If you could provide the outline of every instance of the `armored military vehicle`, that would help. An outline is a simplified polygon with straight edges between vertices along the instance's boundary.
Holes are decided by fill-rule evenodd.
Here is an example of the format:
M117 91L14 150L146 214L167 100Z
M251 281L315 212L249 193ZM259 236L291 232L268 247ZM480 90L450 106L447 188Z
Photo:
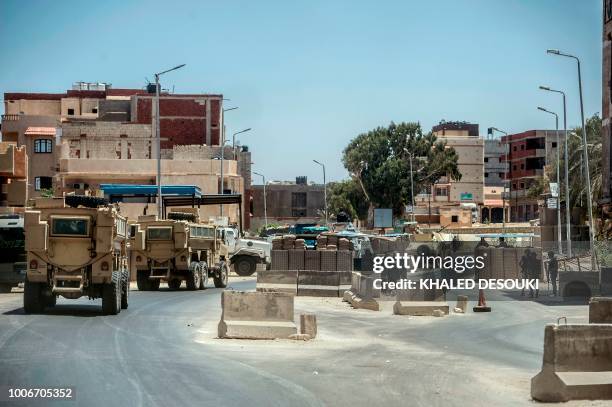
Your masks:
M227 285L229 270L228 247L224 244L216 225L200 223L197 209L187 208L185 209L176 209L184 212L170 212L166 220L159 220L153 215L139 216L137 224L133 227L134 235L131 239L130 264L137 274L137 283L139 290L148 291L159 289L161 281L165 281L170 289L178 289L185 280L188 290L206 289L209 277L213 278L215 287L224 289Z
M91 299L102 298L102 309L105 314L115 315L128 307L129 283L129 271L127 267L127 248L126 219L119 214L114 206L109 205L101 198L77 196L67 196L63 198L43 198L35 200L33 208L25 212L25 247L27 255L27 268L24 286L24 308L27 313L42 312L46 306L55 306L57 295L72 300L86 295Z

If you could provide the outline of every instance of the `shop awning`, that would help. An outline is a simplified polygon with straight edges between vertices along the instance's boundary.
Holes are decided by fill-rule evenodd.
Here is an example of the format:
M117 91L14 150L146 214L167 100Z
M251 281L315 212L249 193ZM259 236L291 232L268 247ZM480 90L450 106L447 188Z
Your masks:
M484 202L484 206L487 207L503 207L504 205L504 201L501 199L485 199Z

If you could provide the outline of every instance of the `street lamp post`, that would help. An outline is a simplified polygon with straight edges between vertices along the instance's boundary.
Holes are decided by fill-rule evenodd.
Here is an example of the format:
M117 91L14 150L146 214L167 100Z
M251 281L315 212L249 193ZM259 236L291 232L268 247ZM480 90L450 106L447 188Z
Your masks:
M221 190L220 192L222 196L224 193L224 156L225 144L229 141L224 139L221 144L221 167L220 171L221 183L220 181L221 186ZM237 132L233 134L233 142L235 139L235 135L246 132L251 130L251 128L248 128L241 131ZM220 208L220 216L223 216L223 206L221 203Z
M158 218L162 220L163 214L162 194L161 181L161 148L160 125L160 113L159 109L160 91L159 77L164 74L181 68L185 66L185 64L181 64L170 69L154 74L155 79L156 93L156 99L155 97L156 107L155 128L156 134L157 156L157 184Z
M404 151L408 154L409 158L410 173L411 195L411 201L412 211L411 216L413 223L415 220L415 214L414 193L413 172L413 153L409 152L407 148L404 148Z
M542 107L538 107L538 110L551 114L555 116L556 130L556 135L557 145L556 149L557 161L556 165L557 167L556 171L557 173L557 212L557 230L558 248L558 252L561 256L563 254L562 249L561 215L560 204L560 151L560 144L558 124L558 116L556 113L546 109Z
M508 171L509 167L508 158L510 148L507 152L505 147L504 149L505 155L504 178L504 190L502 196L502 220L503 224L502 228L504 235L506 228L506 183L508 183L508 190L510 195L511 187L510 189L511 184L508 179ZM508 133L495 127L488 128L488 132L491 136L496 131L505 135L508 136ZM511 213L511 204L509 209ZM507 143L508 147L509 147L509 143ZM488 216L492 217L491 214Z
M264 175L260 173L253 171L253 174L258 175L262 177L263 185L263 194L264 212L264 216L265 228L267 231L268 223L267 213L266 192L266 179Z
M232 140L232 146L234 150L236 146L235 137L236 135L247 132L252 130L251 128L247 128L238 132L233 133Z
M565 194L566 206L565 210L566 224L567 257L571 257L571 220L570 209L569 186L568 154L568 140L567 125L566 102L566 97L565 92L544 86L540 86L541 90L558 93L562 94L563 104L563 119L564 141L564 165L565 187Z
M318 161L313 159L313 163L314 162L322 167L323 171L324 191L324 198L325 204L324 208L325 212L325 223L327 226L328 222L328 213L327 194L326 173L325 169L325 165Z
M591 256L592 270L596 270L599 269L594 248L594 225L592 203L592 194L591 189L588 156L587 138L584 114L582 87L580 61L578 57L560 52L559 50L549 49L547 53L555 55L562 56L574 59L577 63L578 79L580 102L581 121L582 131L583 157L585 172L585 177L587 192L587 206L589 214L589 233ZM601 276L601 270L599 270L599 280L600 290L602 285Z

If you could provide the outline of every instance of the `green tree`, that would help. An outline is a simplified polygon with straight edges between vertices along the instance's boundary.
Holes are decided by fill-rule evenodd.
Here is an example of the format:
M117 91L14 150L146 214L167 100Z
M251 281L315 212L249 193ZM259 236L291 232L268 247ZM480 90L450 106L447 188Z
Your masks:
M443 175L458 181L461 177L457 165L457 155L454 149L448 147L431 133L424 134L419 123L402 123L396 124L392 122L388 127L380 127L359 135L348 144L343 153L343 164L363 189L364 194L372 206L393 208L396 215L401 213L404 205L411 203L411 193L409 157L413 156L414 195L433 184Z
M583 157L582 129L579 127L572 130L568 130L568 164L569 178L570 208L578 207L587 208L586 195L586 184L584 176ZM587 144L590 180L592 193L592 199L593 207L597 208L597 202L602 198L602 119L596 114L586 120L585 125L587 133ZM564 163L564 150L562 150L560 159L561 179L561 194L562 200L565 196ZM556 156L550 168L550 173L549 178L556 181ZM563 136L560 132L560 144L564 144Z
M344 212L351 216L352 219L366 219L369 205L361 187L356 180L350 179L332 183L328 185L328 208L329 214L332 219L336 217L340 212Z

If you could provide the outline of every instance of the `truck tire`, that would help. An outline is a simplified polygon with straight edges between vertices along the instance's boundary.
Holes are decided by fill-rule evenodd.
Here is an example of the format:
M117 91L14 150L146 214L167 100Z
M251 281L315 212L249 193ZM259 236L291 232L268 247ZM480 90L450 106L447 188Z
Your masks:
M149 271L147 270L138 270L137 273L137 286L139 291L150 291Z
M12 289L12 285L8 284L0 284L0 293L10 293Z
M172 279L167 282L168 286L171 290L177 290L180 288L182 281L179 279Z
M126 269L122 273L123 278L122 279L122 283L121 304L121 309L127 309L128 307L128 302L130 287L130 282L129 273Z
M200 288L201 276L201 268L199 263L191 263L194 264L190 269L188 277L187 275L186 283L187 289L192 291Z
M55 307L57 299L57 298L54 294L50 294L45 296L44 295L44 300L45 306L50 307Z
M24 283L24 309L25 313L41 313L44 309L44 304L42 294L42 283L34 283L30 282L26 279Z
M150 280L148 281L149 287L149 291L158 291L160 286L161 280L159 279L153 279L155 280Z
M216 272L213 278L215 287L218 288L226 288L227 286L228 281L229 269L227 265L223 260L219 265L219 268L218 277Z
M208 283L208 268L206 262L200 262L201 274L200 284L199 289L202 289L200 290L206 289L206 287Z
M255 273L257 266L257 262L254 257L246 256L238 256L238 258L233 261L234 269L237 275L244 277L249 276Z
M111 282L103 285L102 294L102 310L105 315L116 315L120 313L121 309L121 296L122 286L120 274L119 272L113 271L112 273Z

